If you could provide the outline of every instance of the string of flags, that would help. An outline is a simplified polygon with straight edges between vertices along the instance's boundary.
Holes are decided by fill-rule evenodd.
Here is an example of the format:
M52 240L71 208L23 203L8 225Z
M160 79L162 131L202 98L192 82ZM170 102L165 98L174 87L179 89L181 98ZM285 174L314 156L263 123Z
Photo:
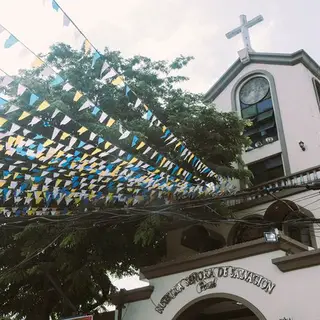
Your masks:
M40 76L54 88L70 95L79 112L86 112L105 128L117 129L119 143L111 143L105 134L95 132L58 107L50 98L42 96L1 69L4 75L0 80L0 89L11 95L0 95L0 107L2 111L0 118L0 215L8 216L31 215L51 215L70 214L77 206L100 203L107 205L119 202L126 206L149 204L154 199L173 199L194 198L199 196L220 195L230 191L233 187L229 180L224 180L216 174L188 149L184 142L178 139L137 96L126 83L124 77L117 73L105 60L101 62L100 78L98 81L104 85L112 85L123 91L132 106L150 125L161 128L161 138L167 146L173 146L183 160L193 168L193 173L176 164L149 146L145 141L126 128L121 121L110 116L99 106L95 105L88 97L86 93L76 88L76 84L61 76L61 71L53 67L37 55L8 30L0 25L0 33L5 32L9 34L3 45L5 49L9 49L18 43L34 56L32 68L39 68ZM81 32L55 0L50 0L53 10L63 13L63 26L68 27L71 23L84 37L84 51L86 55L92 54L92 68L96 66L97 61L104 58ZM124 150L119 146L126 143L130 151ZM213 178L217 179L219 184L208 183ZM193 174L196 170L200 175Z
M161 137L167 146L174 146L174 150L177 151L181 158L186 161L191 162L194 169L198 171L203 175L210 177L214 177L219 180L219 177L194 154L187 147L185 143L177 138L170 129L163 124L142 100L138 98L134 91L126 84L124 76L121 75L104 60L100 72L101 77L100 81L105 84L110 83L116 86L124 88L126 97L132 96L131 97L134 101L134 109L138 110L142 114L142 118L150 122L150 126L155 126L160 127L163 133ZM92 52L92 68L98 60L104 58L103 56L71 19L69 15L64 11L56 0L45 0L44 3L50 2L54 10L62 15L63 26L67 27L71 25L74 27L77 37L81 36L83 39L84 53L87 55ZM131 131L127 130L123 133L129 136ZM132 140L134 144L134 140L138 138L135 135Z
M36 55L15 37L18 43L19 42L33 54L38 62L42 62L36 66L39 67L43 67L41 75L44 79L48 79L53 76L53 80L49 84L54 87L62 85L62 90L66 92L73 90L74 94L73 101L82 103L78 111L83 111L90 108L92 115L98 117L101 124L105 121L106 126L109 127L116 126L120 134L119 140L128 139L131 143L131 147L135 147L138 150L143 150L144 155L148 153L151 154L150 159L155 159L163 165L163 168L168 168L183 174L183 177L193 178L196 182L201 182L201 180L186 170L177 166L171 161L157 151L153 149L135 135L131 139L130 135L132 135L130 131L125 129L121 122L109 116L92 102L84 93L74 88L69 82L65 80L58 74L56 70L39 57ZM200 160L179 142L178 141L176 148L180 147L181 156L190 163L193 167L209 177L218 177L207 166L203 167ZM30 99L30 106L34 105L40 97L35 94L31 94ZM50 106L47 101L44 101L39 111L43 110ZM62 124L67 124L70 120L69 116L66 115ZM20 93L27 88L20 84ZM138 103L138 98L134 107L136 108L142 103ZM165 133L163 127L164 137L168 136L168 129ZM118 86L118 82L115 83L112 81L114 85ZM92 137L96 136L93 132ZM109 79L109 75L105 80ZM84 128L81 130L85 130L88 128ZM10 33L6 28L5 30ZM167 143L173 142L172 140ZM170 136L166 138L169 139Z

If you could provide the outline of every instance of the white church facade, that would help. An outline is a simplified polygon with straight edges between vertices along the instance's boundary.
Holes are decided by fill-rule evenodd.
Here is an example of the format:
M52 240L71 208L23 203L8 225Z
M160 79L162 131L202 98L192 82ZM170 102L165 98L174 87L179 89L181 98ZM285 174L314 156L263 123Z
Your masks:
M205 95L205 101L226 112L235 111L240 117L251 121L251 125L243 133L250 137L252 144L242 155L244 162L253 173L253 186L249 187L239 182L239 189L248 193L225 202L232 210L237 222L214 225L196 225L171 229L167 235L167 260L159 264L141 269L141 278L149 281L146 287L125 292L114 318L126 320L210 320L239 319L243 320L320 319L320 310L317 304L320 281L320 240L317 223L312 223L314 218L320 218L320 192L300 185L311 185L320 179L320 66L303 50L290 54L259 53L253 52L245 23L250 27L256 22L248 21L242 16L242 26L230 33L229 37L242 32L246 48L239 52L239 58ZM280 232L275 242L266 242L263 233L269 231L262 221L273 221ZM285 222L296 218L296 225Z

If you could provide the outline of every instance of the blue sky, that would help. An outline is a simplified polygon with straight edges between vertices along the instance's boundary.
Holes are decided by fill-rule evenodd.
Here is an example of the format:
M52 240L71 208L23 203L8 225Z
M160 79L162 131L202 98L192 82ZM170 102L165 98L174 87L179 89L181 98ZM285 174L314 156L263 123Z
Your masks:
M246 14L249 20L259 14L263 15L265 20L250 31L253 48L257 51L290 53L303 48L318 62L320 62L320 53L318 41L320 0L241 0L226 0L222 1L212 0L124 0L120 1L102 0L57 0L95 46L102 50L105 46L122 52L127 56L138 54L149 56L155 59L171 59L181 54L194 56L196 58L184 72L191 79L186 87L192 91L205 92L237 58L237 51L242 48L241 36L230 40L225 39L225 33L239 25L239 14ZM74 37L74 30L70 27L62 27L62 17L51 8L51 0L0 0L0 23L7 28L37 53L47 51L49 46L57 41L66 42L75 47L79 47L82 42ZM3 44L7 35L0 34L0 67L13 75L19 68L29 67L32 57L21 56L21 48L4 49ZM117 281L117 286L131 288L140 285L136 278Z

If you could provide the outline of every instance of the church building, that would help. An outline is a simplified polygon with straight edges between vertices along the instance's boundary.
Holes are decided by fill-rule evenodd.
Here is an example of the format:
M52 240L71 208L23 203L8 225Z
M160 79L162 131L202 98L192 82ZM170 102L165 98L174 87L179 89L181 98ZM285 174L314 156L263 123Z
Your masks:
M242 155L243 161L253 174L252 183L250 187L239 181L238 186L243 195L224 201L232 211L236 221L232 223L206 224L174 228L167 233L167 256L164 262L141 269L141 279L148 282L145 287L125 292L122 303L115 313L115 319L132 320L236 320L320 319L320 311L318 307L320 282L320 239L314 218L320 218L320 194L312 185L320 179L320 66L303 50L288 54L254 52L251 46L248 29L264 19L260 16L248 21L244 15L240 17L241 26L227 34L227 39L241 33L246 48L238 52L239 57L205 95L205 102L225 112L233 111L243 118L251 121L251 125L246 128L244 134L250 138L252 143ZM270 221L279 227L271 229L263 221Z

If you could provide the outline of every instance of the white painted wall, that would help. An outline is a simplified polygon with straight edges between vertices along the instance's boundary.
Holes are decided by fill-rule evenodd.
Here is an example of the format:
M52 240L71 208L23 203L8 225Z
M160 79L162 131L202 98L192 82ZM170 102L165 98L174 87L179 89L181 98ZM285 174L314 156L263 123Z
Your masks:
M124 312L124 319L137 320L145 319L160 320L171 320L183 307L201 296L204 297L213 293L225 293L235 295L247 300L257 308L264 315L266 319L280 319L284 317L295 319L320 319L320 309L317 308L318 302L318 295L320 284L320 276L319 278L320 267L315 267L283 273L270 261L274 258L284 256L284 252L279 250L274 252L269 253L212 266L180 273L149 281L155 288L150 300L141 301L129 304ZM194 285L188 287L169 303L162 315L155 311L155 306L160 300L174 285L194 271L199 271L211 267L218 267L221 266L232 266L246 269L263 276L276 284L272 294L268 294L256 286L245 281L228 277L218 278L217 287L198 294Z
M319 165L320 153L320 116L319 109L312 82L312 74L301 64L293 66L287 66L256 64L250 64L243 69L239 74L214 101L215 104L219 110L227 112L231 111L231 93L234 86L238 79L249 72L256 70L265 70L271 73L275 80L286 142L288 151L291 173L297 172ZM252 151L243 156L247 163L252 162L270 155L270 150L269 146L264 146L258 151ZM303 141L308 149L304 153L298 145L299 141ZM277 146L271 151L276 153L279 151Z

